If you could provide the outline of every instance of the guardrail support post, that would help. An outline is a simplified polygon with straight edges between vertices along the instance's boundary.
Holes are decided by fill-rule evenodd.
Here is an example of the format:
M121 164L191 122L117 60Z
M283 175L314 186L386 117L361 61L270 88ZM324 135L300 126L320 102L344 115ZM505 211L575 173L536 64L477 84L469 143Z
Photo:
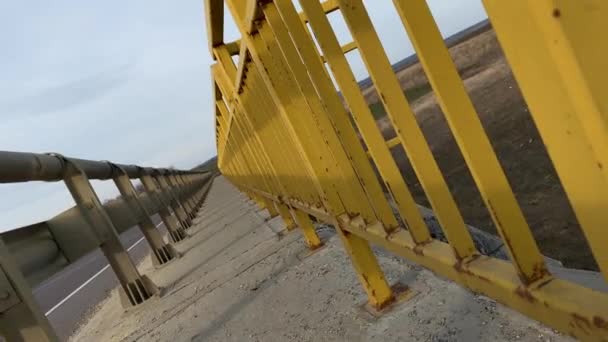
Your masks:
M187 187L185 183L181 179L179 175L175 174L170 174L169 178L173 184L177 189L179 194L179 198L186 211L187 216L192 220L195 218L194 209L195 208L187 194Z
M132 305L140 304L158 292L158 288L144 275L140 275L120 240L115 228L110 218L107 214L89 181L85 173L74 163L69 159L59 155L54 155L63 162L63 173L64 181L82 214L99 239L100 247L122 286L126 299L121 297L125 305L127 300Z
M177 253L171 245L165 244L160 233L152 221L148 212L139 199L136 191L128 176L124 170L115 164L109 163L114 171L113 180L119 191L122 197L128 205L133 213L138 225L147 241L152 249L154 257L152 260L155 265L162 265L176 257Z
M203 185L206 184L201 180L188 180L187 177L184 177L186 184L188 184L197 188L197 190L192 194L191 199L194 205L194 211L195 209L194 215L196 216L200 208L200 203L199 201L201 197L200 195L203 189Z
M203 178L199 180L202 185L200 189L197 191L196 195L197 209L196 207L197 212L203 206L209 192L213 183L213 181L216 176L216 174L212 174L208 176L206 177L208 178Z
M302 231L306 244L309 249L314 250L322 246L323 245L319 237L316 232L315 228L308 214L298 209L293 209L292 212L298 225Z
M197 202L198 195L202 188L198 188L199 184L202 184L202 181L198 180L198 181L189 180L185 175L180 175L181 179L184 184L188 187L195 187L196 191L194 191L190 197L188 199L192 204L194 210L193 214L195 218L197 216L196 215L198 211L198 200Z
M150 195L153 198L160 204L159 214L164 224L168 231L171 238L172 242L176 243L186 238L187 234L181 226L178 226L178 221L176 217L172 215L169 209L169 204L165 200L164 196L161 194L161 190L150 174L142 172L140 179L145 189Z
M183 186L177 179L175 175L171 173L166 175L166 179L174 194L176 199L184 210L187 218L191 221L193 218L191 214L192 209L186 198L185 194L185 190Z
M59 341L48 321L45 316L40 310L32 294L31 289L2 239L0 237L0 341L45 342L52 342Z
M190 199L190 193L189 195L190 190L179 174L175 173L170 176L170 178L175 186L177 187L180 196L181 202L186 210L186 213L191 220L195 219L193 214L194 208Z
M159 184L161 189L164 193L170 205L181 224L184 229L191 227L191 222L184 209L181 205L171 187L168 183L164 175L157 174L153 176Z
M201 188L197 190L193 196L193 200L195 204L195 215L200 210L203 205L206 195L209 189L208 188L212 184L207 184L201 180L199 180L200 184L202 184ZM212 176L208 181L208 182L212 182Z

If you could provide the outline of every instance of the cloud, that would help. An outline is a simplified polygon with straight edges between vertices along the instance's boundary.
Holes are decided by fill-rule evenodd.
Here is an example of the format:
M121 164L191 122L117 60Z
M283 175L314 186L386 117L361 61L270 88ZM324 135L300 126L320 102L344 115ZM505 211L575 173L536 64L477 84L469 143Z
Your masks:
M88 103L101 98L105 96L112 91L122 86L127 83L134 68L134 64L130 63L110 69L101 71L75 80L71 80L52 87L48 87L33 94L29 94L5 104L0 104L0 110L2 111L4 119L23 118L23 116L33 117L51 113L64 111L70 108Z

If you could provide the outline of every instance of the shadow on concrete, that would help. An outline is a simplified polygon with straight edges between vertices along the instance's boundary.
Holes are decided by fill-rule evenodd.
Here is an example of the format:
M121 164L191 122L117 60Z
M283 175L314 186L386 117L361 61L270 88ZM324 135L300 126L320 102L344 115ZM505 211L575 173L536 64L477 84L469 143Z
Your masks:
M209 326L191 338L191 341L195 342L204 341L211 337L215 333L236 314L240 312L249 305L265 290L275 283L275 279L292 267L302 262L297 256L297 252L288 259L284 266L276 270L258 284L251 288L250 294L243 298L239 301L229 306L228 309L215 318L213 321L209 322ZM263 259L257 261L254 265L262 261Z
M203 224L206 226L210 225L216 222L220 219L224 217L228 209L236 209L240 205L245 204L241 202L235 201L229 204L229 205L221 207L213 211L208 213L204 212L200 212L197 216L193 221L196 224ZM247 211L251 211L253 208L250 206L243 206L247 208ZM204 219L214 218L212 220L204 223ZM232 204L239 204L236 206L230 204Z
M257 225L256 225L242 233L237 236L224 246L220 248L214 253L192 267L185 269L181 275L174 279L172 279L170 284L165 285L168 291L166 294L168 296L178 291L182 288L189 285L187 284L183 285L178 288L172 288L174 284L176 284L185 278L193 272L206 264L218 256L253 232L254 230L267 223L263 222ZM213 237L213 235L208 238L190 247L192 249L198 246Z
M284 266L271 273L268 277L252 288L252 292L257 292L230 306L227 310L212 321L210 326L193 337L191 341L203 341L206 337L214 333L221 326L222 322L226 322L236 313L251 303L261 292L272 284L272 280L276 278L291 267L302 261L298 258L295 253L291 255ZM194 304L201 298L230 282L245 272L254 267L269 257L275 254L292 243L300 241L298 238L288 243L280 246L254 261L242 267L234 274L227 279L218 283L213 282L207 286L207 290L199 292L181 301L173 307L178 309L167 315L163 316L163 320L158 322L158 324L169 320L178 315L189 307ZM138 330L123 340L136 341L146 335L150 331ZM186 286L191 285L191 283L174 290L171 294ZM306 248L302 244L301 249Z
M238 216L232 220L228 222L223 225L219 225L219 228L212 230L214 231L209 231L207 235L203 237L198 241L195 242L190 246L184 249L179 249L180 253L186 255L189 251L213 238L217 233L236 222L250 212L248 211ZM190 239L194 239L199 234L207 231L208 226L206 226L201 228L196 231L192 232L190 235L189 233ZM259 227L259 225L255 227Z

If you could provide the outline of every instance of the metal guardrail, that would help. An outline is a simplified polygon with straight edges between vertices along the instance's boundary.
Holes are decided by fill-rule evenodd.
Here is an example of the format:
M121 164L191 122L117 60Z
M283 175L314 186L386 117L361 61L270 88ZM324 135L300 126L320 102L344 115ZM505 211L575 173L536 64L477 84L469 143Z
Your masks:
M122 286L121 299L126 306L140 304L158 292L158 288L144 275L140 274L119 239L120 233L135 225L139 227L151 248L154 265L162 265L180 256L170 243L166 243L152 221L151 215L158 214L167 229L171 242L176 243L188 237L186 232L205 198L214 176L212 172L187 171L141 167L134 165L122 165L104 161L95 161L70 158L56 154L38 154L0 151L0 183L9 183L33 181L64 181L77 205L49 220L0 234L0 336L8 341L53 341L57 339L45 316L41 312L32 296L30 288L97 248L101 249ZM122 196L102 205L88 179L113 180ZM145 191L138 193L130 179L139 179Z
M479 191L510 256L510 262L479 254L440 170L403 93L369 17L363 0L298 1L304 12L299 14L291 0L206 0L206 12L210 49L217 62L212 68L215 96L216 133L220 171L236 186L274 214L280 214L289 226L300 225L312 249L320 245L308 214L335 226L372 305L380 309L395 299L369 243L380 245L476 292L482 293L527 315L575 337L587 340L608 340L608 295L553 276L548 269L448 52L425 0L393 0L394 4ZM534 120L604 278L608 273L608 250L606 243L608 196L608 145L606 80L608 53L608 41L596 39L598 32L607 32L608 2L591 0L584 3L549 0L482 0L531 112ZM449 242L443 242L432 238L367 105L344 54L356 46L390 120ZM355 42L340 46L326 14L339 10ZM223 42L223 3L228 7L242 37L234 42ZM342 99L331 81L330 72L341 93ZM367 146L367 152L360 141L357 130ZM376 166L381 178L376 177L372 164ZM395 203L397 215L393 213L390 201ZM389 200L383 191L381 181L388 191ZM238 54L237 65L231 57Z

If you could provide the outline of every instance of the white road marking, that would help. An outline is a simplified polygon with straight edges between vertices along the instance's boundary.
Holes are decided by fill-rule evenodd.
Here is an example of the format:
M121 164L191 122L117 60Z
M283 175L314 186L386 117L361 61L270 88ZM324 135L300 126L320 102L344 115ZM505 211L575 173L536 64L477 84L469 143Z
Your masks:
M96 278L111 266L108 264L96 273L77 288L69 294L54 306L45 313L45 317L49 315L82 289ZM146 237L142 237L131 245L127 250L128 251L132 250L135 246L139 244ZM163 223L161 222L155 226L158 227Z
M129 251L142 241L145 237L141 237L141 238L128 248L127 247L127 251Z

